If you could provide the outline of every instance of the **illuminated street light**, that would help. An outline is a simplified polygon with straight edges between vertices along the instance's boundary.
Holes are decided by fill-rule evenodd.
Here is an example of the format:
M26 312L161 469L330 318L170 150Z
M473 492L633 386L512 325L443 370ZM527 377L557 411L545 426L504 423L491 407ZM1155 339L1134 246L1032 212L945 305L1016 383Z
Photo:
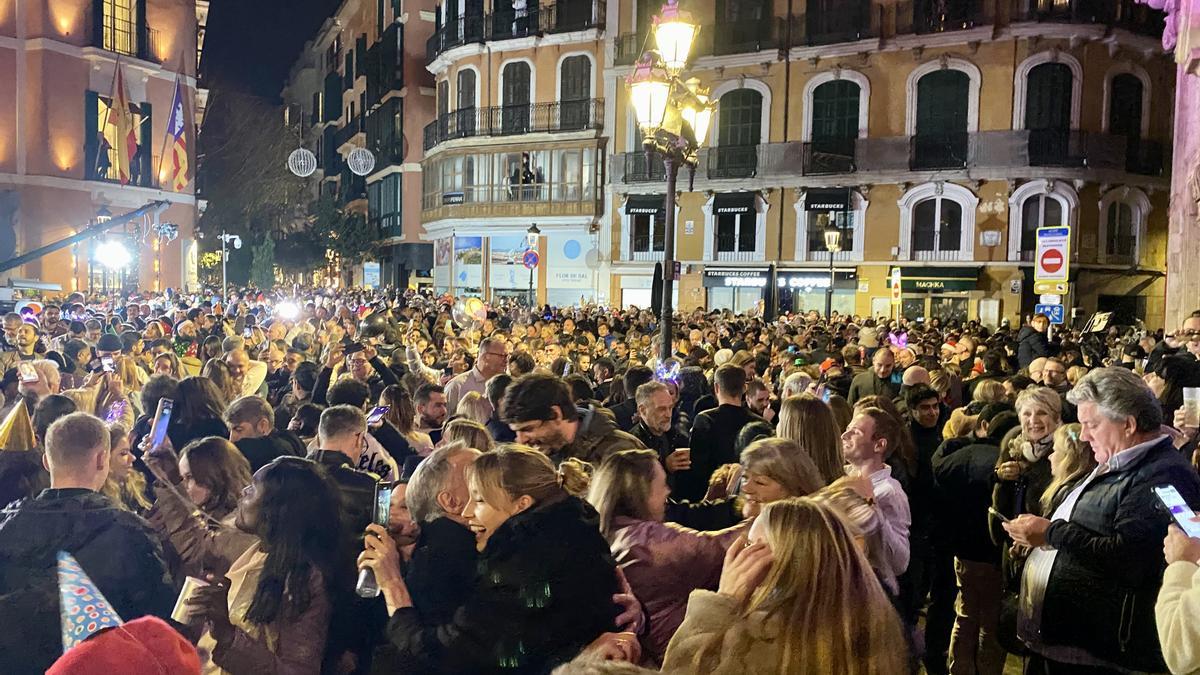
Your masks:
M108 240L100 244L96 249L94 255L96 260L105 267L111 270L119 270L128 266L132 260L132 256L126 247L119 242L114 240Z

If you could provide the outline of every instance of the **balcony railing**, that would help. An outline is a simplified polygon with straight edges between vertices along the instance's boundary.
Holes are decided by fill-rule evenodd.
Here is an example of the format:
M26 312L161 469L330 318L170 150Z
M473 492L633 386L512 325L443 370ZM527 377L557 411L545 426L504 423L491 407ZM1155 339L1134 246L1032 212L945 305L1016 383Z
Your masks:
M792 27L792 46L815 46L849 42L879 37L877 26L872 26L873 8L872 0L846 0L845 7L837 12L811 12L802 19L796 18Z
M366 108L372 108L385 98L389 92L397 92L404 87L404 24L395 23L387 29L378 41L368 49L363 60L366 78Z
M948 32L970 29L985 24L985 19L980 0L912 0L912 32L920 34Z
M708 175L709 179L752 178L757 174L758 156L758 145L748 145L746 146L723 146L710 148L707 152L708 160Z
M159 57L160 49L160 33L141 22L122 20L110 15L106 17L104 11L95 11L93 15L93 21L86 26L88 44L93 47L154 63L162 63ZM92 0L98 4L104 0Z
M754 176L760 178L793 177L799 175L844 175L862 172L949 171L979 168L999 169L1044 166L1085 168L1159 176L1170 163L1160 143L1145 140L1130 146L1124 136L1084 132L1053 132L1059 139L1046 139L1047 132L1022 131L990 131L930 136L867 138L761 144L756 147ZM616 158L614 182L629 184L664 180L662 159L654 154L648 165L644 151L633 151ZM726 173L707 171L709 179L736 177L735 157L720 155L736 151L717 147L703 151L701 159L705 168L717 166L727 168ZM751 157L748 150L738 150L738 159ZM1050 146L1058 148L1058 154L1050 154Z
M946 169L960 169L966 167L968 160L969 134L965 132L959 133L931 134L919 134L912 137L911 142L910 169L915 170Z
M450 49L469 43L520 38L529 36L591 29L604 26L605 14L605 4L599 0L564 0L555 4L542 6L531 2L527 8L519 10L510 9L487 14L459 17L449 21L434 33L426 44L426 61L433 61L440 54Z
M911 254L911 259L915 261L948 262L958 261L963 259L963 253L956 248L951 250L913 250Z
M1109 23L1115 18L1116 0L1020 0L1014 12L1014 21L1036 21L1078 23L1091 23L1104 24Z
M651 250L652 248L650 237L632 236L632 245L628 256L628 260L639 262L652 262L664 260L664 250ZM663 245L661 240L656 244L661 247Z
M575 182L541 182L518 184L506 181L498 183L466 185L452 192L426 192L422 199L422 212L436 211L441 213L427 214L426 220L453 215L459 217L490 217L510 215L572 215L593 214L599 211L599 192L592 187Z
M758 259L757 252L752 250L748 251L740 250L718 250L714 253L716 261L727 262L751 262Z
M664 181L666 176L663 158L657 153L651 152L638 151L624 153L624 182L630 183L635 182L651 182Z
M709 32L702 31L696 50L696 55L725 55L751 53L783 47L784 19L776 17L768 17L763 19L723 22Z
M465 109L442 115L423 129L423 149L428 150L443 142L454 139L484 136L501 136L540 132L556 132L594 130L603 128L603 99L586 99L575 101L501 106Z
M638 33L626 33L616 37L614 44L614 65L632 65L640 58L644 51L644 47L647 46L646 36Z
M356 116L349 121L345 126L336 130L334 134L334 147L339 149L348 144L352 143L357 135L365 133L365 129L363 124L363 120L361 116Z
M838 138L836 139L824 139L810 142L803 144L803 175L826 175L851 173L855 172L856 161L855 154L857 138Z

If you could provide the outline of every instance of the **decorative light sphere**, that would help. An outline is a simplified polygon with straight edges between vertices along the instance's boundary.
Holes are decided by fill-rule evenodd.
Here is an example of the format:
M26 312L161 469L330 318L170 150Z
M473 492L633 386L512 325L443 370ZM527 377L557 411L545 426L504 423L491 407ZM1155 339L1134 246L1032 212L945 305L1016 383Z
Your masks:
M354 174L360 176L366 176L374 169L376 161L374 155L370 151L365 148L354 148L349 154L347 158L347 165Z
M311 176L317 169L317 160L314 154L309 150L305 148L298 148L290 154L287 161L289 170L295 175L299 177L304 178Z

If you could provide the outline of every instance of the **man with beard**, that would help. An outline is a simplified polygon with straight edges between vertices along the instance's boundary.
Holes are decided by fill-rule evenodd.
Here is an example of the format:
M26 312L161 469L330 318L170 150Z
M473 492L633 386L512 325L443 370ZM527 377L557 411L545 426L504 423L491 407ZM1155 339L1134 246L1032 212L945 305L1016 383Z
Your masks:
M61 308L57 305L52 304L44 306L40 319L43 331L47 337L52 339L67 333L67 324L62 319Z
M440 443L442 436L442 428L448 414L447 402L444 388L439 385L428 383L418 388L413 398L417 411L417 430L430 436L432 442L436 445Z
M688 435L674 426L672 420L675 403L668 387L660 382L650 382L638 388L635 399L640 420L634 427L631 433L647 447L656 451L668 477L668 484L673 486L676 474L690 470L691 463L689 447L690 439Z
M517 442L539 449L557 464L568 458L576 458L597 465L616 451L643 448L643 444L635 437L618 429L610 411L596 406L576 407L567 384L561 379L550 374L532 373L516 380L505 393L502 416L516 434Z

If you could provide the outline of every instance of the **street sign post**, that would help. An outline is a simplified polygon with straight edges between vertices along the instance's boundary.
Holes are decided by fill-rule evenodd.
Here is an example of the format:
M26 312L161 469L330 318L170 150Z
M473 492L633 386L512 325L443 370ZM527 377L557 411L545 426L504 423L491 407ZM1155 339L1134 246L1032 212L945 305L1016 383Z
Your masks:
M1043 314L1048 317L1052 325L1062 325L1065 321L1065 315L1064 306L1060 304L1037 304L1035 307L1035 314Z
M1069 281L1070 233L1070 228L1065 226L1038 228L1036 232L1035 281L1040 282L1061 282L1065 283Z
M1067 282L1046 282L1035 282L1034 287L1034 292L1039 295L1044 294L1055 294L1064 295L1068 293L1069 285Z
M898 267L894 267L891 272L890 280L891 294L891 305L901 305L902 291L901 293L902 282L901 269Z

